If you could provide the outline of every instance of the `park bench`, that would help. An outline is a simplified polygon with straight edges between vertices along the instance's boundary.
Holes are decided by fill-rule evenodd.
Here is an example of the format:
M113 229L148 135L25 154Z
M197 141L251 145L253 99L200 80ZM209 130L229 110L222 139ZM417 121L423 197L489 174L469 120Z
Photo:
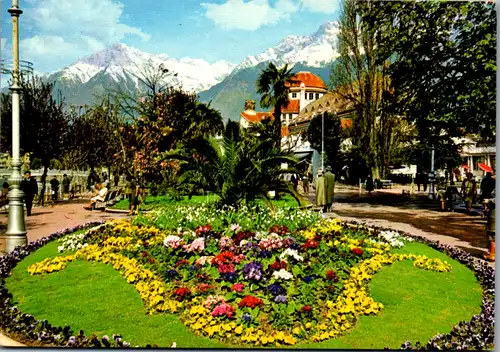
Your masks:
M123 199L122 194L122 190L121 188L119 189L114 191L115 193L111 195L108 201L107 203L106 201L106 206L112 206L118 202L122 199Z
M105 210L106 204L109 200L112 193L117 191L111 191L113 192L108 191L105 196L104 201L96 201L92 206L92 210Z

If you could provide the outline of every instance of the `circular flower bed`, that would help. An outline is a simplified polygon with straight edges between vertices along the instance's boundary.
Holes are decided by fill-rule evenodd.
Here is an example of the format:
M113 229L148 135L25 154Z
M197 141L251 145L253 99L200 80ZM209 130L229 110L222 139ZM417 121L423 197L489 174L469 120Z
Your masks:
M227 226L226 231L214 231L209 223L192 231L169 231L147 226L136 226L126 222L111 222L89 230L84 236L65 236L58 249L61 253L70 250L71 254L45 260L29 267L29 273L33 275L45 274L64 269L68 262L81 259L109 264L119 271L129 283L134 285L144 302L148 313L167 312L177 314L186 325L198 334L237 345L283 346L305 341L320 341L336 337L351 329L360 315L377 314L384 306L371 298L367 288L368 280L384 265L403 260L412 260L414 266L422 269L445 272L452 270L450 265L437 259L407 254L395 254L390 250L413 238L401 233L328 219L320 221L306 229L291 231L285 226L272 226L265 232L246 231L236 224ZM425 347L417 343L414 348L484 348L493 344L493 328L494 270L458 250L428 242L432 246L445 252L473 269L484 288L483 312L468 323L460 323L450 335L434 337ZM102 339L70 336L69 329L54 329L44 321L43 334L33 332L41 323L15 309L2 281L1 298L2 329L24 333L29 338L56 345L102 345ZM0 273L4 278L15 264L30 252L51 240L76 230L72 229L18 249L0 260ZM117 343L123 345L120 337L114 337ZM402 348L412 348L407 341Z

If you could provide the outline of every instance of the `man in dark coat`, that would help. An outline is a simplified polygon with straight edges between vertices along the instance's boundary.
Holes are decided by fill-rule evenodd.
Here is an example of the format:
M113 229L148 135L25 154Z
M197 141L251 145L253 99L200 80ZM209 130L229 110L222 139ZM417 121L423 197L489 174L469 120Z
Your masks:
M481 194L481 200L489 199L493 197L491 196L492 192L495 188L495 181L492 177L492 173L488 171L486 175L481 182L480 186Z
M24 200L25 200L27 216L31 216L32 206L34 197L38 192L38 186L35 178L31 176L31 172L27 170L24 174L24 178L21 182L21 188L24 193Z
M57 180L57 176L54 175L52 180L50 180L51 189L52 195L52 200L53 202L57 201L58 195L59 185L59 181Z

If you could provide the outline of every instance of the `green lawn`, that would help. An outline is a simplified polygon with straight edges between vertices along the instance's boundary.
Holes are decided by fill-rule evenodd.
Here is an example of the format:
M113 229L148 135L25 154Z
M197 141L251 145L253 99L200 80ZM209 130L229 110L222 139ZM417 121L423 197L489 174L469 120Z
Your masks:
M110 265L81 261L70 263L65 270L45 276L29 276L26 270L28 266L45 258L57 256L57 243L53 242L25 258L13 271L7 282L7 286L21 310L40 319L46 319L54 325L69 325L76 331L83 329L87 335L119 333L133 345L157 344L161 347L168 347L175 341L178 347L232 347L192 334L175 316L166 314L146 315L140 298L133 285L128 284ZM384 268L373 278L370 287L373 299L383 303L385 307L379 316L364 316L360 318L355 328L343 337L318 343L302 344L296 348L347 348L351 349L372 348L382 349L386 346L397 348L406 340L425 342L437 333L448 333L460 320L468 320L480 311L481 297L481 287L470 270L439 252L419 243L413 243L406 246L401 251L445 259L454 266L451 273L437 273L414 268L410 261L400 262Z
M163 205L176 204L198 204L214 202L218 199L217 195L212 194L208 196L193 196L190 200L186 195L181 201L177 201L172 199L168 196L153 196L149 195L146 197L145 204L140 208L143 210L149 210L153 208L160 207ZM281 200L273 200L272 202L275 206L284 207L286 206L291 207L298 207L298 202L294 198L289 195L285 195ZM116 209L125 210L129 209L129 204L128 200L124 199L117 203L111 208ZM311 203L307 200L303 198L303 205L307 205ZM265 203L261 200L259 200L258 203L263 204Z

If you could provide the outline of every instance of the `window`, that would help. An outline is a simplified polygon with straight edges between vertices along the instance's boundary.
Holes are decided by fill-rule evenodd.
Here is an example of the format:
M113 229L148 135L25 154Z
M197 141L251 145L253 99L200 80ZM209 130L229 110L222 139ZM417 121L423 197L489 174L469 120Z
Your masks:
M314 100L314 93L309 93L309 100Z
M296 98L297 97L297 93L292 93L292 98Z
M315 97L316 100L319 99L320 95L321 94L317 93L316 92Z

